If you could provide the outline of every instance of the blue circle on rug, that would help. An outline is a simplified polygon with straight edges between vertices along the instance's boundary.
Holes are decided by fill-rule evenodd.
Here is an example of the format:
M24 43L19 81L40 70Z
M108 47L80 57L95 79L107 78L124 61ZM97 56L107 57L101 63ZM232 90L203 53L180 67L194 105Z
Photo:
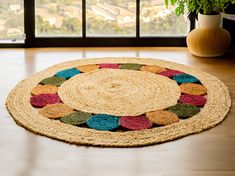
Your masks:
M68 69L60 71L56 73L56 76L59 77L63 78L68 79L78 74L80 74L80 70L78 70L75 68L70 68L72 69Z
M199 82L199 80L195 77L191 75L187 74L179 74L181 75L177 75L173 77L173 81L174 80L178 83L192 83Z
M104 131L110 131L115 129L119 127L119 118L115 116L103 114L97 114L99 115L95 115L88 119L87 122L86 122L89 127L93 129Z

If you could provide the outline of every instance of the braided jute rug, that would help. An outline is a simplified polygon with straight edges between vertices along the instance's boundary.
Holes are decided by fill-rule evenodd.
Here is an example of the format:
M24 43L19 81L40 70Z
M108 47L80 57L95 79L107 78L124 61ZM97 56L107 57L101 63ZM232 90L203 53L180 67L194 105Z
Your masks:
M9 112L17 123L32 132L55 139L73 144L112 147L128 147L141 146L160 143L169 141L209 129L217 125L226 117L231 105L231 100L228 88L217 78L209 74L185 65L156 59L142 58L123 58L100 58L71 61L55 65L40 72L34 74L28 78L20 82L10 93L6 102L6 106Z

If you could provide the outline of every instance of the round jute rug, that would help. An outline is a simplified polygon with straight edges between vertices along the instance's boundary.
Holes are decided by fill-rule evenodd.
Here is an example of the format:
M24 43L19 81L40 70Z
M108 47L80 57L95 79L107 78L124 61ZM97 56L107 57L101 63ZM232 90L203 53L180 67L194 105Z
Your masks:
M55 139L74 144L81 145L105 146L112 147L126 147L141 146L160 143L172 140L209 129L217 125L226 117L231 105L231 100L228 89L222 82L215 77L209 74L185 65L156 59L138 58L125 58L104 58L77 60L58 64L35 74L22 81L12 90L7 99L6 106L9 112L17 123L27 129L35 133Z

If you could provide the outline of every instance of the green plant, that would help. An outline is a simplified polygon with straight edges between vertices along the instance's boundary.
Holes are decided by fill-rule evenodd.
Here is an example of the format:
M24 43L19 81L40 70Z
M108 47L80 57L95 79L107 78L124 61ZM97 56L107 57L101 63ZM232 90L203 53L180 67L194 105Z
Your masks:
M176 7L175 12L177 16L184 14L186 9L188 10L189 16L192 14L198 14L199 12L206 15L214 14L216 10L217 11L224 11L229 4L235 4L235 0L165 0L165 4L168 8L169 3L173 4L171 5L176 5Z

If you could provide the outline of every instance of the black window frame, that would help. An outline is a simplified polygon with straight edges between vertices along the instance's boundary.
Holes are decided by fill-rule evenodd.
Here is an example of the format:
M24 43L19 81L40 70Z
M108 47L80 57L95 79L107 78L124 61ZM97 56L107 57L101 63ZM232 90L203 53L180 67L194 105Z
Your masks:
M35 0L24 0L24 25L26 38L24 43L20 44L8 43L7 44L1 43L0 47L4 48L8 48L12 47L14 48L21 47L19 48L42 47L149 47L160 46L164 47L171 46L186 46L186 36L158 36L144 37L140 36L140 0L136 0L136 37L86 37L86 0L82 0L82 37L35 37ZM190 31L195 28L195 20L190 20Z

